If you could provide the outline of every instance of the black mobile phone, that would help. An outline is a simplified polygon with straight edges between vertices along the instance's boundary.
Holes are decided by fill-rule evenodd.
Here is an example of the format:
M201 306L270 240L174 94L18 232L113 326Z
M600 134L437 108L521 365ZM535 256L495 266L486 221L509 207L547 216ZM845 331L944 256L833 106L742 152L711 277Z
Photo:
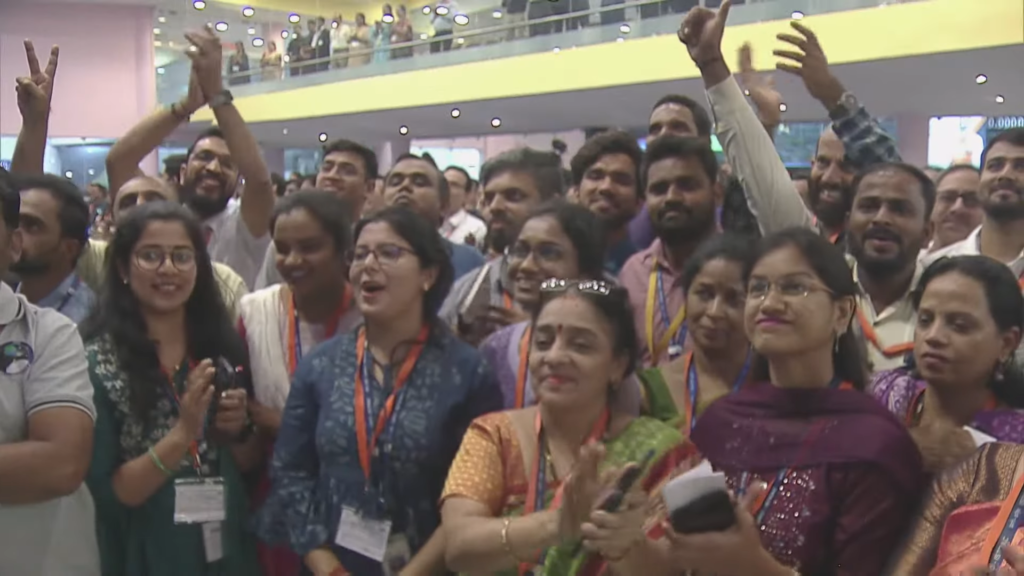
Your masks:
M670 512L670 522L674 531L680 534L690 534L723 531L732 527L736 522L735 510L732 500L726 491L717 490L702 496Z
M225 358L222 356L215 361L215 371L213 381L215 388L215 396L219 397L223 392L239 387L237 369Z
M600 510L611 513L617 511L622 504L624 497L632 490L633 486L641 477L644 471L654 457L654 451L650 450L645 456L640 463L630 463L620 476L615 487L607 496L599 507Z

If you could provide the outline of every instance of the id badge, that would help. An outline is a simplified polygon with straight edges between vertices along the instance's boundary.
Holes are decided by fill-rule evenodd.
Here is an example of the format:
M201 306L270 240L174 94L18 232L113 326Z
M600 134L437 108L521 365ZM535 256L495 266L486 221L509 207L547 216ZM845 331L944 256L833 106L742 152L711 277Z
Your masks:
M341 518L335 540L335 544L360 554L378 562L383 562L388 549L392 521L385 519L373 519L361 513L356 509L348 506L342 508Z
M670 359L678 358L683 352L683 347L679 345L670 345L667 351Z
M397 576L408 564L411 560L412 556L411 549L407 539L404 534L395 534L389 538L383 562L383 567L385 576Z
M225 521L226 517L225 496L225 486L223 478L215 477L213 478L193 478L177 479L174 484L175 490L174 524L202 524Z
M207 563L217 562L223 558L223 547L222 522L210 522L202 525L204 546Z

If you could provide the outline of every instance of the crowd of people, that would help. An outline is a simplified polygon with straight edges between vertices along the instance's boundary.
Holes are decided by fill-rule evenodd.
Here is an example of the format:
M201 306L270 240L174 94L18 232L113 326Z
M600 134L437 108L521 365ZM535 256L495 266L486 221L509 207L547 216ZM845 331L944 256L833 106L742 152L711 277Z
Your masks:
M0 398L0 573L21 576L158 576L540 574L548 576L722 574L738 576L1024 574L1019 518L1024 498L1024 381L1018 360L1024 323L1024 129L1008 130L988 140L979 169L953 165L934 179L901 159L894 142L832 72L815 33L798 22L781 35L780 68L798 77L833 120L818 144L804 195L772 146L779 94L749 69L749 47L734 78L720 47L730 3L719 9L694 8L680 24L679 39L702 75L710 110L685 95L667 95L653 106L646 152L629 134L612 130L593 137L572 157L567 175L557 154L522 147L487 160L476 183L460 166L439 169L430 157L407 154L383 168L371 148L347 139L328 143L310 189L272 176L225 83L220 40L210 29L189 33L192 79L186 98L145 118L120 138L107 157L110 197L90 203L70 182L42 171L58 50L43 67L26 41L29 71L16 85L23 122L10 172L0 171L0 329L4 386ZM703 464L723 473L731 491L725 525L683 531L661 496L666 483ZM139 162L204 105L211 108L219 126L203 133L165 175L141 174ZM109 215L109 238L90 233L100 212ZM724 165L711 150L712 131L724 147Z

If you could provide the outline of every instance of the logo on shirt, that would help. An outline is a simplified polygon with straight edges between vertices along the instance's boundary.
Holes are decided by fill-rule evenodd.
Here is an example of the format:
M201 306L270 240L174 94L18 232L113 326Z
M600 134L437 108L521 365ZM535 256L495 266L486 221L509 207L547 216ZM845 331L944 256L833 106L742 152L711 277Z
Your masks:
M24 372L32 363L34 359L34 352L31 346L25 342L8 342L3 344L0 350L0 370L7 375L15 375Z

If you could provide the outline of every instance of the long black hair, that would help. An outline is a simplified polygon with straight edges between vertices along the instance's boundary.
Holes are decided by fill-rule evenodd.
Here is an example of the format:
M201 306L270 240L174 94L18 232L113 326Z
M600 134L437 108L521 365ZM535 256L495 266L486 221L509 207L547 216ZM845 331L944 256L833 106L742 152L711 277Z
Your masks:
M684 295L688 292L694 280L708 263L715 260L722 260L738 264L743 270L755 251L755 243L751 238L737 234L728 232L716 235L701 244L687 260L681 271L681 285Z
M536 209L528 216L527 221L547 217L556 221L575 248L580 278L598 280L603 279L606 250L606 237L604 224L594 212L582 206L558 198L544 203Z
M841 249L816 232L806 228L789 228L763 238L758 245L755 256L749 261L744 273L744 280L748 283L751 272L758 261L769 254L783 248L793 247L803 256L821 281L830 291L833 300L846 297L856 298L857 288L850 268ZM850 324L839 338L832 357L834 374L840 381L849 382L858 390L865 390L868 379L868 369L865 357L865 349L860 337L853 328L853 317L851 316ZM754 365L754 377L759 380L769 380L768 360L759 354Z
M133 266L133 252L143 233L152 222L178 222L184 227L195 252L196 279L194 287L185 305L185 324L188 358L193 360L225 358L232 366L242 369L237 373L244 379L238 383L248 390L248 355L246 345L236 330L223 302L199 222L189 211L179 204L163 201L143 204L130 210L119 223L106 253L105 280L98 305L81 328L86 342L95 338L109 337L116 353L118 365L126 376L131 410L142 422L152 422L150 416L161 394L160 383L165 382L155 344L150 338L138 299L122 275Z
M930 265L923 273L916 288L911 295L915 311L919 306L924 292L929 284L936 279L949 274L958 273L977 282L983 289L990 314L999 331L1004 332L1016 328L1024 334L1024 299L1016 277L1006 265L985 256L970 255L941 258ZM999 401L1015 408L1024 408L1024 376L1014 355L1011 355L997 378L995 369L988 385Z

